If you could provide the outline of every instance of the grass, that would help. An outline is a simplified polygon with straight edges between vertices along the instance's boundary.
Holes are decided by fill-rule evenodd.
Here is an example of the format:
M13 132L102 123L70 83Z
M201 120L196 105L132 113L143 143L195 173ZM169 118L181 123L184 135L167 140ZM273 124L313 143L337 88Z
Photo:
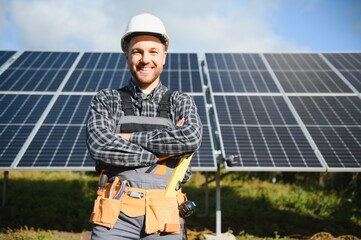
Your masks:
M360 237L361 227L361 215L357 204L354 199L342 197L339 190L318 187L317 184L310 184L305 181L301 184L280 182L273 184L267 178L268 174L253 175L248 173L223 173L221 185L222 232L230 232L239 239L306 239L319 232L327 232L335 236L339 236L349 234ZM35 171L19 172L14 171L9 173L9 182L7 198L7 205L16 208L15 216L0 223L3 227L0 236L0 240L5 239L48 239L52 240L63 239L88 239L91 225L88 221L91 210L98 179L93 173L73 172L39 172ZM195 173L191 181L183 187L189 199L197 203L197 213L190 217L187 222L190 239L203 239L204 232L210 234L214 232L216 219L215 214L215 182L211 181L208 185L209 191L209 210L207 215L203 216L206 211L203 185L205 180L204 176L199 173ZM210 181L214 178L214 174L209 174Z

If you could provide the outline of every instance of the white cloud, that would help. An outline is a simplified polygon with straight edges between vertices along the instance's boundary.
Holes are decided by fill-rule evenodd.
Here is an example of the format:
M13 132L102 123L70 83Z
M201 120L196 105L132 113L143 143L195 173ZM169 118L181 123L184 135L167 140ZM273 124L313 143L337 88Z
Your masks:
M116 36L111 31L115 24L109 19L104 11L95 4L90 4L85 1L79 1L75 2L71 1L13 1L11 8L12 18L20 32L20 48L29 49L69 50L102 49L102 44L111 42Z
M127 21L132 15L142 12L150 12L160 17L164 22L171 39L170 51L177 52L250 52L299 50L304 48L292 44L272 33L272 26L266 17L283 1L241 1L231 0L219 1L213 0L155 1L144 1L136 0L124 2L116 1L65 0L61 1L53 0L43 1L35 0L31 1L19 0L10 2L6 9L8 15L18 31L19 39L19 49L33 50L108 51L119 51L119 40ZM4 24L5 20L1 20L0 27Z
M176 26L181 26L178 28L171 28L171 32L177 35L175 42L176 46L182 46L186 50L190 48L198 49L198 51L229 52L229 51L244 52L281 51L301 50L302 48L284 40L272 33L272 25L265 16L268 15L277 8L279 1L273 1L270 3L263 1L251 1L241 5L234 1L227 1L233 3L226 6L228 6L225 10L221 4L210 11L206 11L201 15L194 14L192 17L184 19L174 18L173 21Z

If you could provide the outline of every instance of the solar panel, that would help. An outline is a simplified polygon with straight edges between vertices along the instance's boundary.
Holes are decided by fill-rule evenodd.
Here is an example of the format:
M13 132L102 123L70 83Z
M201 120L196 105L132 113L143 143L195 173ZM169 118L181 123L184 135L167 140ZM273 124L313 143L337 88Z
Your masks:
M17 168L26 167L49 168L87 168L90 170L94 170L94 163L89 157L85 143L85 125L89 106L92 96L72 95L60 95L42 125L24 154L20 162L18 163Z
M0 91L57 91L69 69L74 62L78 54L79 53L51 52L24 52L15 62L11 64L9 68L0 75Z
M293 54L264 54L265 57L281 85L286 93L351 93L352 91L347 85L322 59L318 54Z
M203 125L203 129L202 142L200 147L193 157L191 162L191 166L193 170L200 171L216 171L216 161L214 153L214 144L211 137L211 129L209 121L207 115L208 115L206 107L204 95L200 96L193 96L195 102L197 106L199 115L201 119Z
M16 52L14 51L0 51L0 67L12 57Z
M224 159L232 157L238 161L226 166L228 171L326 171L359 171L361 167L360 157L361 145L361 100L359 95L360 53L307 53L271 54L205 53L206 66L203 70L208 79L208 90L204 84L197 53L168 53L163 73L161 77L162 83L172 90L180 90L193 96L204 126L202 144L191 163L194 171L216 171L215 151L221 150ZM127 83L131 77L123 53L24 52L20 54L0 51L0 60L5 58L6 66L0 74L0 138L0 169L45 169L94 170L94 162L89 157L85 143L85 123L89 105L93 95L102 88L119 88ZM214 116L207 110L213 105Z
M118 89L125 85L130 80L130 76L124 55L120 53L84 53L64 88L63 91L78 92L96 92L102 89L113 88Z
M232 171L274 171L278 170L295 171L322 171L323 167L316 155L314 150L293 115L286 102L282 96L223 96L215 95L214 100L219 127L223 154L226 159L233 158L237 161L231 166L227 164L227 170Z
M206 53L206 59L209 75L210 82L213 92L235 93L244 92L251 92L262 93L279 92L275 82L273 80L261 58L258 54L252 54L210 53Z
M291 96L290 99L301 117L316 144L324 158L330 170L336 171L339 169L360 170L361 164L361 99L356 96Z
M77 170L94 170L94 161L90 159L85 142L85 124L91 99L98 90L106 88L119 88L129 82L130 76L123 53L79 53L45 52L23 52L0 75L0 90L4 95L0 95L1 107L0 123L1 139L1 153L0 168L7 169L42 169ZM216 171L216 166L206 106L204 91L197 54L179 54L173 53L167 55L167 59L162 77L162 82L173 90L181 90L193 95L201 116L204 126L203 144L193 158L191 163L194 171Z
M120 53L85 53L83 55L63 90L64 91L93 92L108 88L113 88L117 89L127 84L131 77L126 62L125 56ZM162 83L170 89L175 90L179 90L185 92L193 92L202 93L203 89L198 62L196 54L179 54L169 53L167 55L166 62L164 66L164 70L161 76Z
M161 76L162 83L170 89L173 90L178 90L183 92L194 93L203 93L203 83L201 78L199 64L197 54L193 53L168 53L167 55L166 62L163 68L163 72Z
M361 53L325 53L321 55L323 55L353 86L359 92L361 92Z
M0 130L0 167L10 167L16 158L18 153L27 139L49 102L52 96L48 95L26 95L4 94L0 94Z

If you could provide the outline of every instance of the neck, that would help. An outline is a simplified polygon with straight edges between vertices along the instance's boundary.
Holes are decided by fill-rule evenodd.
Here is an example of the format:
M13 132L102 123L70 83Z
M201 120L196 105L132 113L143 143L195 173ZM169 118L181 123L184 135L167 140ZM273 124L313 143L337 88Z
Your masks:
M160 80L159 79L149 84L143 84L138 81L133 78L132 81L137 87L143 91L147 91L151 92L153 90L160 84Z

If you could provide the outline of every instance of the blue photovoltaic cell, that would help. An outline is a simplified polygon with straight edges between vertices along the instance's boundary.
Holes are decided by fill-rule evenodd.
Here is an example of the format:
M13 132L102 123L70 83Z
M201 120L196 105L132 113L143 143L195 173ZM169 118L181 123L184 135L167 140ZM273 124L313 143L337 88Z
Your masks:
M93 96L69 95L60 95L48 115L44 122L44 124L75 124L82 125L86 124L90 103L93 97Z
M0 91L56 91L64 79L69 69L77 57L78 53L41 52L24 52L5 72L0 75Z
M297 123L286 103L282 96L214 96L215 101L216 103L218 120L220 125L237 125L235 124L244 125L251 125L255 124L260 125L296 125Z
M261 58L258 54L235 54L207 53L206 58L209 74L210 82L213 92L232 92L236 93L243 92L251 92L262 93L279 92L277 87Z
M250 168L264 168L268 169L277 168L318 168L321 170L322 166L309 142L295 119L287 104L282 96L214 96L216 108L216 112L220 129L222 142L224 153L226 158L234 155L237 162L231 167Z
M128 83L130 76L129 72L124 55L120 53L84 53L75 69L67 82L66 86L64 87L63 91L92 92L96 92L102 89L112 88L117 89Z
M51 95L26 95L4 94L0 94L0 125L15 124L36 124L52 97Z
M355 168L357 169L361 167L361 99L355 96L291 96L290 99L295 108L311 135L315 143L319 149L326 162L330 168Z
M325 53L323 54L332 65L353 85L358 92L361 92L361 53Z
M353 97L347 96L290 96L290 100L300 116L305 125L345 125L347 126L351 125L355 126L360 125L361 127L361 98L354 96Z
M0 51L0 67L13 56L16 52L14 51Z
M197 54L193 53L168 53L167 55L166 62L163 68L163 72L161 76L161 81L163 85L167 86L170 90L177 91L196 93L203 93L203 86L201 78L198 60Z
M286 93L339 93L352 92L350 88L346 84L322 59L318 54L264 54L264 55Z
M234 156L237 162L231 167L237 167L257 169L266 168L303 168L305 171L308 168L322 168L322 166L315 154L315 153L299 126L290 127L284 126L233 126L221 125L221 136L223 140L223 146L227 157Z
M92 96L70 95L60 95L48 115L43 124L35 136L18 165L16 167L94 167L94 161L90 159L86 146L85 133L85 126L90 103Z
M198 113L201 119L202 125L203 123L203 128L202 143L200 147L193 157L191 163L192 168L196 170L198 169L205 168L211 168L216 169L216 164L214 159L213 150L210 133L210 126L207 119L207 114L204 101L204 96L193 96L193 97L198 109Z
M39 130L19 163L16 167L57 167L61 168L70 167L93 167L94 163L88 155L85 140L85 125L69 125L65 126L61 125L43 125Z
M48 104L52 96L30 95L1 94L0 97L0 167L10 167L31 132Z
M343 168L361 169L361 126L324 126L320 127L316 126L308 126L307 129L310 133L320 151L326 162L329 168L334 168L338 169Z
M27 139L33 128L33 126L29 125L6 125L0 124L0 167L9 167L11 166L20 150Z

